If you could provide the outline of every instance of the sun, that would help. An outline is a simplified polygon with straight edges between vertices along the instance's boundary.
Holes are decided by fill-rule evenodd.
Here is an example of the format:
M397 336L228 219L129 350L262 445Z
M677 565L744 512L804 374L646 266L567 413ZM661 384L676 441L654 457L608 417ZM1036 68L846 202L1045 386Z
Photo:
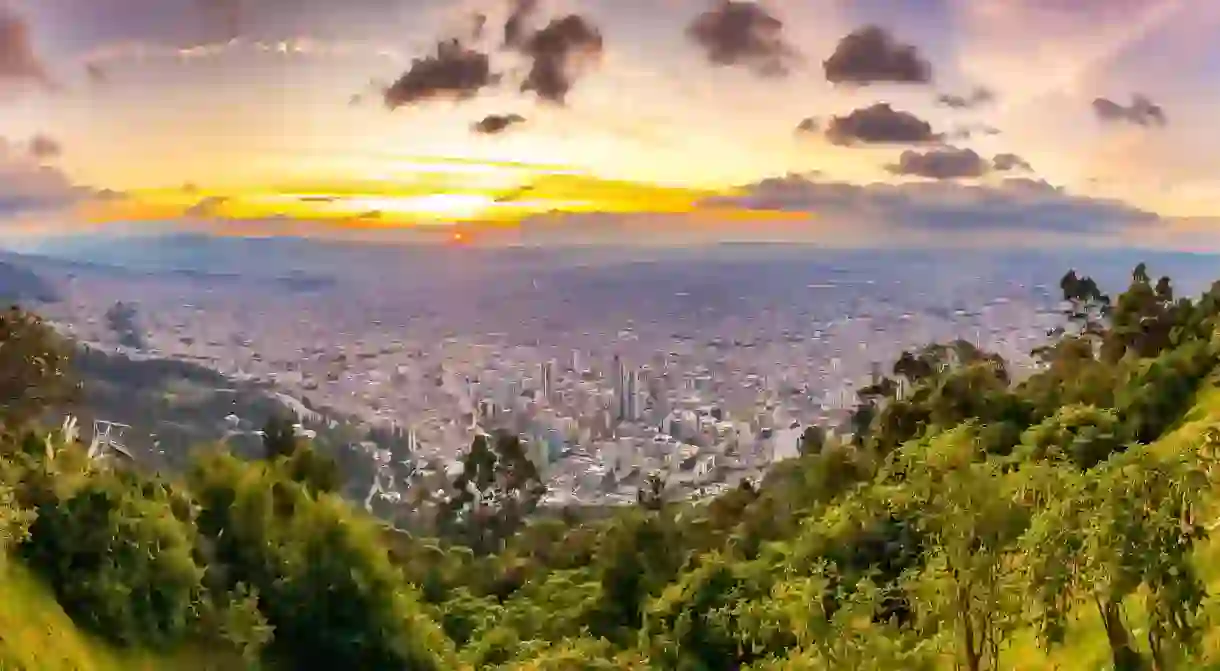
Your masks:
M335 201L334 206L358 212L376 211L388 216L402 215L447 221L478 216L495 205L494 198L480 194L438 193L418 196L380 196L343 198Z

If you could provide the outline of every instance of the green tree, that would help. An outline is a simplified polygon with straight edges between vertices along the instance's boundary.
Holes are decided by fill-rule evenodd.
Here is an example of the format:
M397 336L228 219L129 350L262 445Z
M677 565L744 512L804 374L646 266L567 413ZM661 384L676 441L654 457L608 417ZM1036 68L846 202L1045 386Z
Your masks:
M663 475L659 472L650 472L643 480L637 491L637 504L646 510L659 511L664 507L666 498L665 494L667 483Z
M915 611L917 628L934 632L941 622L950 626L955 634L959 663L971 671L998 668L1000 650L1020 622L1022 591L1018 581L1020 561L1018 542L1029 523L1032 512L1019 495L1022 474L1006 474L1001 465L980 450L969 427L959 427L901 451L892 467L902 474L896 485L881 487L874 492L889 506L917 512L911 518L926 547L923 570L905 584Z
M1061 643L1070 611L1079 604L1088 604L1097 610L1110 648L1114 667L1120 671L1148 668L1147 660L1137 650L1124 603L1142 593L1147 614L1146 639L1155 668L1164 669L1173 663L1175 647L1191 649L1198 643L1198 611L1205 592L1194 565L1192 549L1205 533L1195 518L1207 480L1199 464L1184 458L1166 459L1157 457L1147 447L1137 446L1084 473L1061 473L1060 492L1036 518L1023 543L1030 561L1027 568L1030 588L1039 606L1037 622L1046 645Z
M817 425L810 425L804 429L800 437L799 448L800 455L808 455L820 453L825 446L827 438L825 430L821 427Z
M198 528L209 543L210 565L222 575L229 591L241 583L258 592L260 609L275 634L268 653L292 667L329 668L407 668L420 670L454 668L452 645L428 615L418 596L389 561L380 526L332 494L315 495L266 463L245 463L223 452L200 456L191 470L189 482L199 504Z
M80 387L71 368L72 346L36 315L14 306L0 313L0 422L9 429L27 425L30 421L40 419L47 411L64 408L78 398Z
M283 415L275 414L268 419L262 431L262 441L265 459L274 460L281 457L291 458L299 448L301 442L292 419Z
M63 502L42 504L22 552L26 559L47 577L64 607L72 617L107 638L127 645L170 646L183 642L193 629L203 598L203 567L197 564L193 506L164 484L155 480L143 480L134 474L98 474Z
M1129 440L1125 427L1115 411L1084 405L1063 406L1052 416L1027 430L1022 438L1024 449L1021 454L1022 459L1048 459L1069 461L1081 470L1088 469L1108 459L1110 455L1124 450Z
M487 554L498 551L523 526L547 491L535 466L527 457L524 445L517 435L498 431L494 436L478 435L462 459L462 470L452 484L444 513L443 525L448 532L465 543L479 554Z

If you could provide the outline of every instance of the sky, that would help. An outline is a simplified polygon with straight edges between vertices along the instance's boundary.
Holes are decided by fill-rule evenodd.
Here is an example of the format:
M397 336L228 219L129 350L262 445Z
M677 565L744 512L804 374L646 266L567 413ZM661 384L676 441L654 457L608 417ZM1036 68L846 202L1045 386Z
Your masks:
M826 244L913 244L946 236L1014 244L1062 237L1192 247L1220 246L1220 135L1213 130L1220 104L1220 3L1178 0L534 0L0 0L0 210L17 230L140 222L156 227L203 226L219 231L295 230L288 222L311 222L309 231L385 231L460 223L471 236L491 229L544 237L575 230L609 239L662 239L676 231L704 236L798 238Z

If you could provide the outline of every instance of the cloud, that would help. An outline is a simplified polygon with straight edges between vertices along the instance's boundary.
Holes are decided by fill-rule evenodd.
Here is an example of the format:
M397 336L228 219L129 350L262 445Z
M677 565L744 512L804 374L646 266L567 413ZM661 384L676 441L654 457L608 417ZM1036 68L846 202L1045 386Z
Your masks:
M817 133L821 127L821 123L819 118L811 116L803 119L796 126L795 130L798 134Z
M104 84L108 82L109 78L108 72L102 64L95 62L87 62L84 67L86 76L91 83L98 84Z
M507 130L511 127L526 121L524 117L515 113L507 114L491 114L476 122L471 125L471 130L476 133L487 135L499 134Z
M1122 121L1141 126L1167 126L1168 120L1162 108L1143 95L1134 94L1130 105L1125 106L1106 98L1096 98L1092 103L1093 110L1099 119L1104 122L1115 122Z
M846 146L857 144L920 144L940 141L942 136L934 132L930 124L911 113L894 109L887 103L877 103L868 107L857 109L844 116L834 116L826 127L825 134L828 140L834 144Z
M109 202L128 199L129 195L126 192L105 188L93 190L92 195L97 201Z
M396 81L385 89L383 96L386 106L391 109L435 99L467 100L483 89L497 84L501 76L492 71L488 54L464 47L458 39L438 43L435 54L413 60L408 70Z
M809 243L832 248L1038 248L1091 245L1129 245L1132 240L1154 238L1165 230L1166 220L1123 203L1074 195L1036 179L1006 179L991 185L945 181L927 181L862 185L820 180L814 176L793 174L744 185L736 194L704 199L690 213L576 213L541 215L527 218L515 232L528 244L630 244L687 246L730 241Z
M886 171L896 175L921 177L938 180L946 180L976 178L984 177L992 172L1032 171L1031 165L1020 156L1012 153L999 153L989 161L973 150L967 148L947 147L940 147L924 151L907 150L903 152L896 163L886 166ZM1025 182L1017 182L1019 186Z
M583 16L572 14L551 21L548 25L532 34L517 49L531 60L531 66L520 86L521 92L533 92L543 101L563 105L583 66L599 63L604 51L604 43L600 30Z
M922 57L914 46L897 42L886 29L873 25L869 25L858 29L841 38L832 55L822 63L826 80L834 84L861 86L877 83L927 84L932 80L931 64Z
M197 0L198 4L202 7L208 19L217 23L221 28L226 39L235 38L242 34L245 7L242 0Z
M1011 153L999 153L993 159L992 166L995 171L1002 172L1012 171L1016 170L1030 172L1033 170L1031 165L1024 159L1018 155Z
M994 102L996 96L992 90L986 87L978 86L967 96L943 93L937 96L937 103L946 107L953 109L970 109L982 105Z
M62 153L62 145L55 139L43 134L37 134L29 142L28 149L31 156L40 161L53 159L59 157Z
M521 48L529 34L526 25L536 11L538 6L537 0L513 0L509 14L505 21L503 29L503 44L505 48L516 49Z
M0 5L0 80L30 81L51 87L51 82L43 62L36 52L31 39L29 26L24 17L16 13L6 5Z
M982 177L991 170L991 164L973 150L946 147L921 152L910 150L903 151L897 163L886 166L887 171L895 175L916 176L939 180Z
M29 213L65 210L84 201L100 197L100 192L74 184L68 176L57 167L41 165L25 152L12 152L7 149L11 146L7 141L0 140L0 195L0 219Z
M744 187L739 195L710 198L705 205L808 213L821 229L848 233L867 232L872 244L884 243L903 244L910 235L932 234L933 244L952 244L954 240L937 236L944 233L981 234L1005 234L1004 240L1028 241L1043 233L1084 235L1097 242L1136 229L1144 229L1161 221L1157 216L1121 202L1074 195L1040 180L1021 178L1005 179L995 186L945 181L860 185L811 179L803 176L792 175L764 180Z
M800 54L784 38L784 23L756 2L721 0L717 6L698 15L687 27L686 35L703 49L709 62L716 66L742 66L760 76L771 77L787 75Z

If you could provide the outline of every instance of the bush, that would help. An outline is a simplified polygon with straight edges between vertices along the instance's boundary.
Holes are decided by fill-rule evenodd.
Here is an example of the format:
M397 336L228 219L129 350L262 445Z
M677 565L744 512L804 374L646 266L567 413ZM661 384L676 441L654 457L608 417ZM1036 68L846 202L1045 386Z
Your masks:
M174 505L174 494L160 482L139 480L135 475L98 474L62 503L41 505L22 554L49 580L65 610L76 620L105 637L127 645L161 647L183 642L195 623L203 597L203 568L196 563L194 522L174 515L193 512Z
M452 655L450 642L426 614L415 593L393 568L374 522L360 517L349 505L332 495L312 496L307 488L286 478L279 470L264 464L244 464L228 454L216 454L198 461L192 474L193 488L201 504L200 529L214 546L215 560L231 581L246 583L260 595L260 608L276 635L269 651L295 668L426 669L451 668L443 662Z

